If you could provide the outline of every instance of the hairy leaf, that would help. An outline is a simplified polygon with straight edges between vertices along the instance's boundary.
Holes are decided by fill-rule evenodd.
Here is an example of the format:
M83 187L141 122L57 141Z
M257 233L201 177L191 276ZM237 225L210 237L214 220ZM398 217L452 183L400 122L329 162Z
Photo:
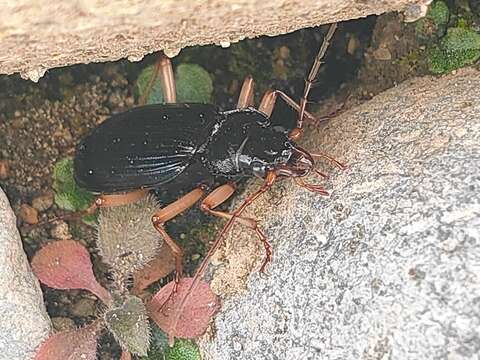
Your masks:
M108 264L125 279L131 275L134 271L143 267L157 255L159 247L163 244L163 239L153 226L151 217L159 208L156 200L151 196L146 196L138 201L122 206L108 207L100 209L97 236L97 245L103 260Z
M141 299L134 296L128 296L120 306L108 310L105 314L104 318L108 328L123 348L134 354L141 355L146 355L149 346L150 338L150 331L145 307Z

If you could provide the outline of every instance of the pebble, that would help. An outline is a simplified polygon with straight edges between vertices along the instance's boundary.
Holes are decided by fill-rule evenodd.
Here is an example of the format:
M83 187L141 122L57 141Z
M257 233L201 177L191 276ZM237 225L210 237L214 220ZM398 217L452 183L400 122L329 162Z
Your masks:
M32 200L32 207L36 209L37 211L42 212L48 210L53 204L54 198L53 193L47 193L37 197Z
M357 49L359 48L360 44L360 43L357 37L353 35L349 38L347 45L347 53L350 55L354 55Z
M108 98L108 104L111 110L112 109L116 109L117 107L121 107L123 100L118 93L112 93Z
M38 223L38 213L36 209L31 206L27 204L22 204L20 207L19 216L22 220L24 222L31 225Z
M194 254L191 256L191 260L194 261L198 261L196 260L200 259L201 255L199 254Z
M289 58L290 56L290 49L286 46L281 46L278 51L279 58L285 60Z
M392 59L392 56L390 52L387 48L381 47L372 52L373 57L377 60L383 61L387 61Z
M75 322L71 319L66 317L52 317L51 320L55 331L62 331L74 329L76 328Z
M95 302L96 304L96 300L88 298L82 298L76 302L72 307L70 313L75 316L80 317L84 317L93 316L95 315L96 307Z
M64 221L59 221L50 231L52 238L57 239L63 240L70 239L71 237L68 224Z
M134 106L135 102L134 98L131 96L129 96L125 98L124 102L126 107L130 108Z
M9 176L9 164L7 160L0 160L0 180L4 180L8 178Z

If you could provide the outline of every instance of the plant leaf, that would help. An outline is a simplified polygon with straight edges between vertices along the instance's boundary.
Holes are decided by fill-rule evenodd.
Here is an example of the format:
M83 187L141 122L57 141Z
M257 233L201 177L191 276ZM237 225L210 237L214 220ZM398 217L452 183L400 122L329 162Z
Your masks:
M97 336L94 325L90 325L83 328L61 332L52 335L40 345L36 352L35 360L75 360L79 359L86 360L96 360Z
M195 64L181 64L176 68L174 77L176 85L177 99L178 103L194 102L205 103L211 102L213 90L213 85L212 80L208 72L202 66ZM154 73L155 65L144 68L137 79L136 91L141 97L147 91L148 85ZM158 75L146 98L146 104L158 104L164 102L163 92Z
M153 226L151 216L160 208L156 200L153 196L149 195L144 197L138 201L122 206L107 207L100 209L97 230L97 245L102 259L124 278L128 278L134 271L143 267L156 256L160 247L163 243L163 239Z
M211 318L220 306L218 297L212 292L209 286L206 282L201 281L193 292L189 294L193 278L182 278L175 294L172 293L174 282L169 283L158 291L151 301L146 305L151 317L159 327L171 337L186 338L193 338L202 335L205 331ZM189 295L175 325L176 315L183 300L185 295Z
M141 299L134 296L127 296L121 306L110 309L105 313L104 318L108 328L122 347L132 353L139 355L146 355L148 350L150 339L150 332L148 320L145 307Z
M89 290L99 298L106 304L110 303L111 297L107 290L100 285L95 278L92 269L92 264L87 249L77 242L73 240L62 240L54 242L48 244L38 251L33 258L31 264L34 273L41 282L50 287L58 289L82 289Z
M80 211L85 209L93 202L94 198L93 194L77 186L74 179L73 172L73 158L66 158L56 162L53 173L53 188L55 192L55 202L60 208L71 211ZM88 224L94 223L96 218L94 215L86 215L82 220Z
M181 64L176 67L175 76L177 92L177 102L188 102L207 103L211 102L213 90L213 85L212 80L208 72L202 67L196 64Z

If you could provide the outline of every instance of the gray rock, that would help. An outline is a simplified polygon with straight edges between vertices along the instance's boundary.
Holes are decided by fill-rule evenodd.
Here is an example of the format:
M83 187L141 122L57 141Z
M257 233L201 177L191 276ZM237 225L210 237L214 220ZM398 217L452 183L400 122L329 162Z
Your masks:
M332 192L330 198L322 198L300 188L292 181L285 181L251 207L252 213L260 219L274 250L274 258L265 277L252 269L251 257L255 259L258 268L260 249L254 236L236 228L215 260L226 259L214 275L212 286L224 296L223 308L215 320L215 338L211 342L205 338L201 345L206 359L403 359L479 359L480 343L480 72L465 68L456 74L438 78L425 77L409 81L334 119L316 133L311 132L304 148L325 151L350 165L346 172L329 169L331 177L326 187Z
M63 2L61 7L55 2L39 2L34 0L3 1L0 15L0 49L0 74L19 72L23 78L37 82L50 68L81 63L112 61L127 58L131 61L140 61L145 55L162 50L169 56L176 56L182 48L197 45L216 44L225 47L244 38L253 38L262 35L272 36L336 21L343 21L388 12L405 10L408 18L417 19L426 13L426 4L432 0L361 0L272 0L268 1L248 0L198 0L194 2L119 0L114 2L93 0Z
M50 331L51 325L44 305L42 293L38 282L32 272L23 249L20 237L17 229L15 216L10 207L8 200L0 188L0 320L0 359L11 360L33 359L35 348L46 338Z

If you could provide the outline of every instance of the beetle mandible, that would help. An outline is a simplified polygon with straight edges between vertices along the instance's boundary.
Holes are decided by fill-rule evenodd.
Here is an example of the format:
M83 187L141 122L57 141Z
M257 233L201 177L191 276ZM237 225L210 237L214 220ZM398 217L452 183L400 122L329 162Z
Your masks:
M152 215L152 222L174 254L176 262L176 283L182 274L182 250L165 230L164 223L200 201L200 208L209 214L229 220L228 224L236 221L254 230L264 245L266 255L261 272L271 259L271 248L265 236L258 226L256 220L241 215L244 209L279 178L293 178L300 186L320 194L328 194L321 186L309 184L302 179L314 169L314 157L327 155L314 155L300 148L295 142L301 133L304 118L315 119L306 109L307 97L329 43L336 29L336 24L331 24L306 80L304 92L299 105L282 91L270 90L265 93L257 110L253 106L253 79L248 75L242 84L236 110L220 111L216 106L208 104L177 104L172 66L168 58L164 56L157 62L157 73L160 77L166 104L144 105L112 116L98 126L78 144L74 159L74 178L80 186L98 194L94 202L85 212L91 213L100 207L121 205L137 200L151 190L160 187L164 189L183 189L189 192ZM261 188L247 198L233 214L215 209L232 195L235 190L235 181L242 177L257 177L265 180ZM294 128L285 127L281 121L271 116L278 96L299 113ZM222 184L207 194L213 185Z

